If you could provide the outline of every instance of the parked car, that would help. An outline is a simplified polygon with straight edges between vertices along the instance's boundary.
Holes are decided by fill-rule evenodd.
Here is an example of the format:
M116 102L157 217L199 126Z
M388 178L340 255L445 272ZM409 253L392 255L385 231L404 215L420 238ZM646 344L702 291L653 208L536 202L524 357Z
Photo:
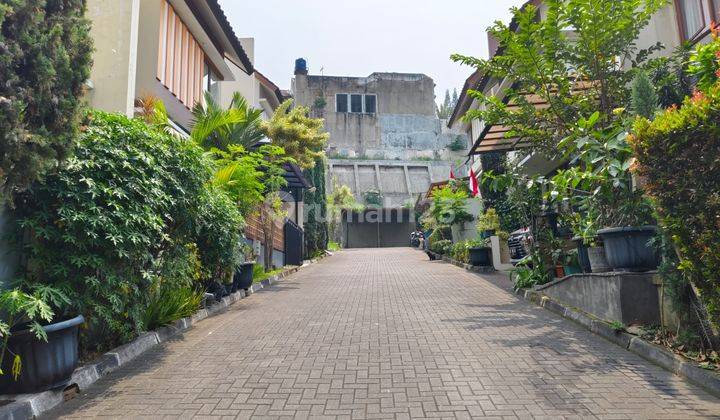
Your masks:
M510 251L511 260L520 260L529 254L529 245L532 241L532 237L529 228L522 228L511 233L508 240L508 244Z

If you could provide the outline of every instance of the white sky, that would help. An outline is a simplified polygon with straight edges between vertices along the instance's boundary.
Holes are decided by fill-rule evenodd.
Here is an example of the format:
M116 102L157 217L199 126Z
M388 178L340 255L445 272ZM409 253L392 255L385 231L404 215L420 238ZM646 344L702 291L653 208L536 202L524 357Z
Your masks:
M322 66L325 75L350 76L367 76L373 72L398 72L423 73L433 78L437 86L436 95L441 101L446 89L460 88L473 69L451 62L449 56L454 52L487 57L487 40L485 29L498 19L507 22L510 16L509 7L521 5L526 0L367 0L357 1L335 0L219 0L238 36L255 38L255 67L283 89L289 89L296 57L307 58L310 74L319 74Z

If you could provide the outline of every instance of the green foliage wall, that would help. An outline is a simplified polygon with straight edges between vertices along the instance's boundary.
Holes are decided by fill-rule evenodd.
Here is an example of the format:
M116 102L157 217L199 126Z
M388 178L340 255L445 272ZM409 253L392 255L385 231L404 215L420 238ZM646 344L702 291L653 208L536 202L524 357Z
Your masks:
M326 164L324 159L321 158L316 160L313 168L304 171L305 176L312 184L317 189L313 192L305 191L305 214L306 220L304 224L306 256L311 257L327 249L328 239L327 207L326 184Z
M89 35L90 23L84 18L85 0L6 0L0 3L0 181L0 193L5 199L13 190L21 190L69 155L76 132L79 114L80 100L84 82L88 79L91 63L92 41Z
M81 331L82 351L102 350L129 340L144 329L143 316L153 286L162 282L183 280L199 269L192 262L198 259L204 263L201 276L220 276L234 267L243 222L234 203L216 189L210 189L211 169L202 149L193 143L150 128L145 123L119 115L97 112L89 116L89 123L80 137L73 157L69 159L65 168L47 177L44 182L34 184L28 192L18 197L17 216L22 242L26 248L27 262L23 276L28 284L37 283L53 285L65 291L70 296L71 306L56 310L58 316L84 314L88 326ZM193 279L187 279L183 286L189 286Z
M715 325L720 327L720 223L718 217L720 213L720 114L720 85L716 84L705 94L699 93L684 102L683 107L670 109L658 115L653 122L643 119L636 121L630 141L638 160L635 170L644 182L645 191L653 198L661 222L672 239L680 257L679 270L697 287Z

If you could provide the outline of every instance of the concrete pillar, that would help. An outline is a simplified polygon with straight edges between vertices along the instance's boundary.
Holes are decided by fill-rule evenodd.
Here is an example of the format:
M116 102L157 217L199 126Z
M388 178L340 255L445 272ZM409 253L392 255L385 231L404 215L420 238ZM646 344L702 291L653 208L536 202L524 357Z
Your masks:
M380 178L380 168L379 164L375 164L375 183L377 190L382 192L382 186Z
M360 196L361 192L360 189L359 174L359 170L358 165L356 162L354 165L354 175L355 191L356 195Z
M377 188L377 190L381 192L382 194L382 185L380 177L380 168L379 164L376 163L374 166L375 170L375 184ZM382 202L382 207L385 207L385 198L383 195ZM378 245L379 247L379 242Z
M501 261L500 242L500 238L497 236L492 236L491 238L492 258L494 267L497 271L504 272L508 272L515 268L511 263L504 263Z
M409 170L407 165L404 165L403 167L406 184L406 191L412 198L411 185L409 174Z
M124 1L108 0L90 0L87 4L86 16L92 21L91 35L94 41L93 64L90 76L92 87L89 91L87 98L91 106L109 112L120 112L131 118L134 114L134 103L136 95L136 80L138 49L138 35L140 12L140 0L128 0ZM157 42L158 30L154 29L154 35ZM155 77L154 69L151 77Z

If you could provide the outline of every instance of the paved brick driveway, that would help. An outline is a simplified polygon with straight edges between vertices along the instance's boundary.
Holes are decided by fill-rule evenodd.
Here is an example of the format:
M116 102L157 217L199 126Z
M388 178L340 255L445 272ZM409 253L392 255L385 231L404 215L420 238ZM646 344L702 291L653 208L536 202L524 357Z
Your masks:
M421 253L410 249L346 250L283 281L281 285L235 304L227 313L204 321L180 338L160 347L109 376L50 416L94 416L167 418L202 416L406 418L431 417L462 418L476 417L685 418L720 415L720 401L676 377L554 315L519 300L505 290L497 277L482 278L450 265L430 261Z

